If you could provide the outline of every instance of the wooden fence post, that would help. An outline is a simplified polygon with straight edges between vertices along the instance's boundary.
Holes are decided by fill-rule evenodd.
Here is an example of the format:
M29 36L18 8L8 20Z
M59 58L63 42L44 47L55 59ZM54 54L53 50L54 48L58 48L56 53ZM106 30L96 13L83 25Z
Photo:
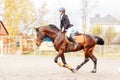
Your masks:
M0 40L0 52L2 56L3 53L3 37L1 35Z
M21 36L19 36L20 40L20 53L24 52L23 51L23 37Z

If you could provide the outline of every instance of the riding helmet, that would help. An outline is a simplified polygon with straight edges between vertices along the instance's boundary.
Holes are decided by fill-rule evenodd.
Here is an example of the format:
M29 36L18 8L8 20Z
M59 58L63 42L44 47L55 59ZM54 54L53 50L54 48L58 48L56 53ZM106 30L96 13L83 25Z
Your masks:
M65 12L65 7L64 9L63 7L58 10L61 12Z

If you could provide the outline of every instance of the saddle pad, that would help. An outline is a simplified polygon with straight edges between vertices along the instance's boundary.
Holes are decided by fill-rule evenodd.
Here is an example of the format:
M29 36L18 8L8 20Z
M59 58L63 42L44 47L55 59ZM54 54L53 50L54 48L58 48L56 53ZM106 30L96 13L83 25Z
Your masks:
M83 43L84 41L84 36L82 35L78 35L74 37L76 38L74 39L76 43ZM65 37L65 41L66 39L67 43L71 43L66 36Z
M75 42L78 43L83 43L84 41L84 36L82 35L79 35L75 36Z

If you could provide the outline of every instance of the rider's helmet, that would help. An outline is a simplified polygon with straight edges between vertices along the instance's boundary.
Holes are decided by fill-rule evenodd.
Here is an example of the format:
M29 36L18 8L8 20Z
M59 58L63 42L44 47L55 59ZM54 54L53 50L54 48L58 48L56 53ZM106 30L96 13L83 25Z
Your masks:
M61 12L65 12L65 7L64 9L63 7L58 10Z

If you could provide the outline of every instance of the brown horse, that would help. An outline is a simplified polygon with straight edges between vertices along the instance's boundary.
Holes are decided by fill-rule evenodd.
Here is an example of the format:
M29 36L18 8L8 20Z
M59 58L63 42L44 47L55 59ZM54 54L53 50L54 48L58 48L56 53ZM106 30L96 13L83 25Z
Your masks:
M37 33L36 45L39 46L40 46L40 45L46 36L50 38L54 44L54 47L58 53L56 57L54 58L55 64L56 62L59 66L67 68L73 72L75 72L81 68L85 63L89 61L89 58L93 61L94 65L94 67L92 71L90 72L95 73L96 73L97 60L95 56L93 54L93 50L96 44L103 45L104 45L104 42L102 38L98 37L94 37L90 35L86 34L80 34L84 36L84 42L80 43L77 44L79 44L76 49L74 49L74 45L72 43L69 47L69 51L68 48L68 44L69 44L65 39L65 33L61 32L61 30L59 30L56 26L51 24L52 25L42 26L38 27L40 28L35 28ZM85 59L84 60L81 64L76 67L76 69L74 69L66 63L65 57L64 54L66 52L71 52L80 51L78 50L83 50L84 52ZM63 63L58 62L58 58L61 57Z

